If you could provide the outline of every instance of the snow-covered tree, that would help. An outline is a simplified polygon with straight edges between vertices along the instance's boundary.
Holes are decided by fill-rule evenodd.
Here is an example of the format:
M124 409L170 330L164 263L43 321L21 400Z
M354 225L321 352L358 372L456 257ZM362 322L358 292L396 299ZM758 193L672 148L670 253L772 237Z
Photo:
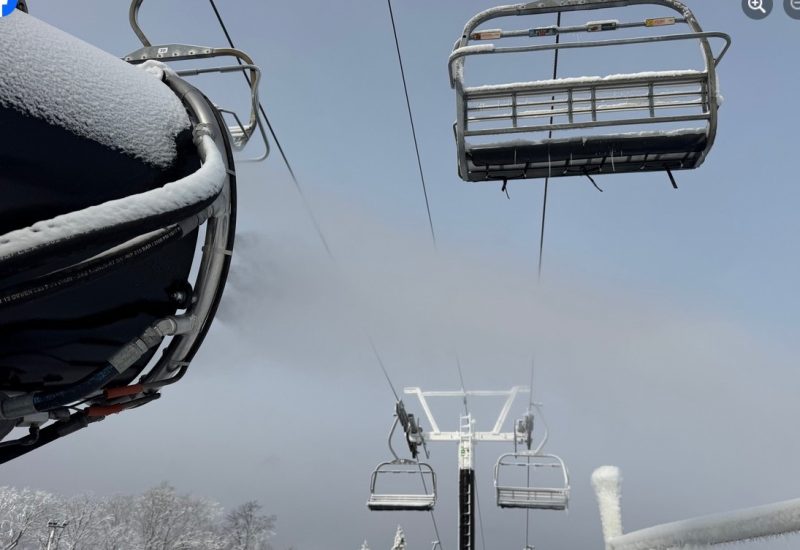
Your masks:
M90 495L82 494L59 503L57 508L59 519L64 525L60 534L59 547L68 550L96 550L100 545L102 534L107 522L107 515L103 501Z
M175 489L167 483L162 484L149 490L138 499L133 512L133 527L140 537L142 550L184 550L197 548L207 550L220 550L225 547L222 537L218 530L221 511L218 505L207 500L186 495L178 495Z
M0 487L0 550L42 550L47 548L51 530L47 523L56 522L63 527L56 528L53 541L62 550L270 550L269 539L274 533L276 518L261 513L261 505L254 501L243 504L224 516L221 507L216 502L190 495L180 495L169 485L164 483L138 496L125 495L106 498L82 495L67 499L42 491Z
M136 498L128 495L119 495L103 500L102 505L105 515L101 530L97 547L100 550L136 550L142 548L138 533L134 528L133 521L134 509L136 505Z
M276 519L275 516L267 516L260 513L262 506L255 501L249 501L237 507L226 515L223 530L227 542L226 550L266 550L270 549L269 539L274 533Z
M28 540L35 541L47 522L47 512L53 501L53 496L46 492L27 489L18 490L10 487L0 487L0 550L11 550L20 547Z
M367 540L365 539L360 550L370 550Z
M392 550L406 550L406 542L404 533L402 527L398 524L395 535Z

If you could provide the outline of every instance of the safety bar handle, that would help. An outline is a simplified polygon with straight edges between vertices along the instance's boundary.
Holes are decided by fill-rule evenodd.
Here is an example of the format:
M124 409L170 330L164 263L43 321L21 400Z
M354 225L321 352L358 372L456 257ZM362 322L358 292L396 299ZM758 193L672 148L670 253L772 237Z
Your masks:
M172 43L154 46L149 45L130 53L123 58L126 62L136 65L150 60L161 61L177 61L223 57L233 57L238 60L239 65L196 69L188 69L175 72L180 76L189 76L214 72L222 73L236 71L244 71L249 72L248 80L250 89L251 105L248 123L244 126L242 134L236 133L240 130L234 126L228 128L235 150L242 150L260 124L258 113L258 91L261 75L261 71L254 63L251 57L243 51L233 48L215 48L203 46ZM262 139L266 142L266 136L261 128ZM266 144L267 154L270 145Z
M685 33L644 37L604 40L589 42L569 42L511 47L496 47L492 44L473 46L465 46L455 49L449 57L448 66L451 88L455 88L457 79L454 63L470 55L477 55L507 53L519 53L554 50L609 46L698 39L718 38L725 41L725 45L717 56L713 58L715 68L726 54L732 43L731 37L726 33L714 31L716 32Z

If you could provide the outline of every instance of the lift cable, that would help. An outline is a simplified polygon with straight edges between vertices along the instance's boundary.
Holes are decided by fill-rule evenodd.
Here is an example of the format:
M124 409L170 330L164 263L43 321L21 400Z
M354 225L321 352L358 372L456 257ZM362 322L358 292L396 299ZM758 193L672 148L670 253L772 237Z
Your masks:
M463 402L465 414L469 415L468 403L465 388L462 370L459 357L456 353L456 361L460 383L463 394Z
M299 182L288 158L269 119L261 102L259 101L258 106L260 112L273 139L292 180L295 187L302 201L303 207L312 223L319 238L331 260L336 264L336 261L326 238L303 189ZM214 0L209 0L211 6L219 24L231 48L235 49L234 43L223 20ZM249 85L251 80L245 71L243 75ZM237 58L238 65L242 65L242 61Z
M392 5L391 0L387 0L398 60L407 107L408 113L418 166L421 183L425 201L431 236L435 249L437 244L432 217L427 189L423 171L415 127L404 70Z
M384 363L380 354L379 353L374 341L370 335L368 335L368 339L371 347L379 365L393 394L394 394L396 401L400 402L401 399L393 383L392 382Z
M334 266L339 265L324 235L321 225L316 217L293 169L267 116L262 104L259 101L259 110L280 153L297 191L301 198L305 210L312 222L317 234ZM397 401L401 401L400 398L371 335L367 332L366 334L376 359ZM230 47L235 48L234 43L214 0L209 0L211 6ZM437 522L433 511L431 509L431 517L434 530L440 548L442 548ZM433 226L430 217L430 210L428 209L429 220L433 237ZM249 77L244 73L249 85ZM422 175L421 162L420 164L420 172ZM427 204L427 191L426 193L426 206ZM406 81L403 75L404 85ZM423 477L423 486L425 482Z
M543 197L539 248L538 267L538 280L541 281L544 240L545 234L546 212L550 177L549 174L545 179ZM556 80L558 72L559 49L555 49L554 53L553 80ZM558 11L557 18L557 27L561 26L562 13ZM560 34L556 34L555 43L560 44ZM552 139L553 131L551 128L548 133L548 139ZM550 116L550 126L554 121L554 116ZM555 96L552 96L551 101L555 101ZM551 103L551 112L554 106Z
M540 233L537 277L537 284L541 283L543 259L543 252L545 232L548 193L550 176L545 177L543 196ZM526 509L525 544L526 549L531 548L529 541L530 529L530 509ZM533 387L534 359L532 359L529 392L529 413L532 409L533 405ZM559 54L560 50L557 47L554 52L553 74L552 79L556 81L558 74L558 68ZM558 11L557 16L556 28L560 28L562 20L562 12ZM530 487L530 468L527 468L527 486ZM556 34L555 43L560 44L560 34ZM552 139L553 131L551 128L548 132L548 139ZM554 121L554 116L550 116L550 126ZM552 96L551 101L555 101L555 96ZM551 112L554 106L551 103ZM530 463L530 457L527 462Z

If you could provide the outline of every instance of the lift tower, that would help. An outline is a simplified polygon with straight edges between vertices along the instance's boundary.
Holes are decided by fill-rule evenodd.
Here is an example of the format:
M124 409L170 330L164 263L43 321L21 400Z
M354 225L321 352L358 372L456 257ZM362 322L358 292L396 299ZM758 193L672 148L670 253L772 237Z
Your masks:
M475 474L473 460L475 442L500 442L519 443L525 441L531 435L514 431L502 431L517 395L530 393L529 387L515 386L508 390L490 391L485 390L471 391L460 390L452 391L424 391L418 387L405 388L403 393L417 397L431 429L425 432L424 437L427 442L458 442L459 493L458 498L459 505L458 514L458 550L475 550L475 514L477 506L475 488ZM479 397L505 397L504 404L491 431L476 431L474 417L467 411L461 416L458 431L441 431L429 404L429 398L458 398L463 399Z
M459 478L458 511L458 550L475 550L475 514L478 504L475 486L474 447L479 442L504 442L513 444L515 450L501 455L494 468L494 480L496 503L499 507L532 510L567 510L570 490L567 468L558 456L542 452L549 436L546 425L537 445L533 448L534 412L543 421L540 404L530 401L523 417L517 420L510 431L504 429L510 411L518 394L530 394L530 387L515 386L508 390L490 391L424 391L418 387L404 388L404 394L417 397L430 427L430 431L424 431L414 415L406 411L403 401L399 399L395 406L395 420L389 435L389 448L394 459L377 465L371 478L368 508L374 511L433 511L437 498L436 475L430 465L420 460L419 450L428 456L427 442L454 442L458 444L458 474ZM429 403L430 398L461 398L465 405L457 431L442 431L434 416ZM504 402L491 431L475 431L475 420L467 406L467 398L504 398ZM389 491L385 485L389 478L421 478L423 492ZM398 426L402 426L412 459L401 459L392 447L393 434ZM538 477L545 470L558 474L544 485ZM513 471L524 473L523 482L511 482L507 479Z

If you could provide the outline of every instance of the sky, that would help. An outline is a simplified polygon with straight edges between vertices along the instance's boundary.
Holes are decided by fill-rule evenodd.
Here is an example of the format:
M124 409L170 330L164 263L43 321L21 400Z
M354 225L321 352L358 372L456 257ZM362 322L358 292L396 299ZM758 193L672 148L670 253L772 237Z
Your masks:
M526 383L535 356L534 397L543 404L551 432L547 449L565 459L572 478L570 514L532 513L531 541L539 549L602 547L600 521L588 478L595 467L610 463L622 469L625 532L659 523L800 496L800 444L795 437L800 373L796 363L798 320L797 171L800 22L785 15L780 4L763 22L748 19L736 0L687 0L705 29L729 32L735 44L719 66L723 103L716 145L701 169L677 173L678 191L659 173L597 177L600 194L583 178L560 178L550 186L541 283L536 276L542 191L541 181L512 182L508 199L495 185L465 184L458 179L452 129L455 112L446 59L467 18L492 5L484 0L394 0L393 5L439 249L432 247L386 3L378 1L265 2L217 0L233 39L263 67L262 101L337 260L329 261L279 155L239 169L239 225L234 266L217 321L186 378L151 405L110 419L2 467L0 483L62 492L134 493L168 480L181 491L207 496L230 506L255 498L278 517L277 550L357 549L366 537L374 548L389 548L397 523L404 527L411 548L429 548L434 537L428 514L375 514L365 508L371 469L389 456L385 438L392 421L393 397L365 337L370 333L397 388L458 389L457 356L469 389L505 389ZM127 2L30 0L31 14L119 56L138 48L127 23ZM141 24L152 40L222 46L224 38L205 0L163 0L142 5ZM509 447L487 443L476 448L476 475L486 548L521 548L524 544L525 512L499 510L493 503L491 477L494 460ZM430 445L441 488L436 512L444 550L456 547L456 448L442 443ZM239 78L228 75L199 80L215 102L244 109L245 89ZM627 59L644 69L666 67L695 53L677 48ZM559 68L571 76L598 72L599 60L565 55ZM459 411L458 402L435 409L442 429L456 429ZM490 423L500 403L471 403L480 427ZM770 550L797 547L795 538L743 546ZM609 53L601 72L613 72L623 60ZM534 68L550 70L549 59Z

